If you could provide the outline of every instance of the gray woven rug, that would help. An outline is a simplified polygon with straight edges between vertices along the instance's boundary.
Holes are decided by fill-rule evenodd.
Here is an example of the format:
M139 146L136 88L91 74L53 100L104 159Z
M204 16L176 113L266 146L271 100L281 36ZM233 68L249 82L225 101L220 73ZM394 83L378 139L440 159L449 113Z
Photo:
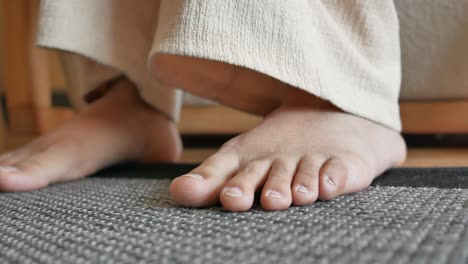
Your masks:
M54 185L42 190L26 193L0 193L0 263L242 263L468 263L468 190L442 184L438 187L409 187L396 180L401 186L391 186L391 174L397 179L405 170L388 174L373 186L361 192L344 196L330 202L320 202L304 207L293 207L283 212L265 212L257 207L246 213L229 213L220 208L200 209L177 208L169 198L167 188L170 180L156 177L141 177L130 179L128 171L117 170L103 175L74 182ZM468 177L468 170L458 170L453 178L459 180L462 187ZM446 170L446 183L450 181L450 170ZM408 179L416 174L407 169ZM139 173L148 176L148 170Z

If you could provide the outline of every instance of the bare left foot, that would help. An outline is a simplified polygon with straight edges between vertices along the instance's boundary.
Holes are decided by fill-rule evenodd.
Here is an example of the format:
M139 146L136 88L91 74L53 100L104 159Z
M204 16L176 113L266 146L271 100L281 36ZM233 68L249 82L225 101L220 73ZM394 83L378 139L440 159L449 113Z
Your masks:
M125 78L115 83L114 87L103 97L94 102L68 122L61 127L37 139L32 143L0 156L0 191L28 191L44 187L52 183L74 180L87 176L109 165L126 160L153 161L175 161L180 157L182 146L176 125L161 113L151 108L140 99L136 86Z
M261 206L267 210L282 210L294 205L309 205L318 199L329 200L340 195L359 191L368 187L374 178L390 167L400 164L405 159L406 153L405 143L399 133L387 127L341 111L332 106L328 103L297 89L289 91L289 97L281 107L270 114L255 128L231 140L222 146L219 151L189 173L174 179L170 188L173 199L180 205L192 207L205 207L221 202L225 209L232 211L246 211L252 207L255 192L261 189Z

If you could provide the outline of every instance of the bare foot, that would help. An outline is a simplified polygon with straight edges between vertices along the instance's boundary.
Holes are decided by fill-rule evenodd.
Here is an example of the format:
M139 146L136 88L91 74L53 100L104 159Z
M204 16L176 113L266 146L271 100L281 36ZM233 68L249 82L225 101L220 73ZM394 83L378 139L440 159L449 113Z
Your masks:
M270 114L255 128L231 140L222 146L220 150L188 174L176 178L171 185L171 195L178 204L191 207L205 207L221 202L225 209L232 211L244 211L250 209L253 203L255 191L261 190L261 207L267 210L282 210L294 205L309 205L318 199L329 200L339 195L360 191L368 187L373 179L388 168L399 164L405 159L406 153L405 143L399 133L388 128L359 117L339 111L328 103L295 88L281 107Z
M94 102L84 112L80 113L72 120L57 130L43 136L26 146L0 156L0 191L26 191L44 187L51 183L77 179L89 175L106 166L125 160L174 161L178 159L181 153L181 142L175 125L162 114L144 104L138 96L136 89L129 81L122 79L102 98Z

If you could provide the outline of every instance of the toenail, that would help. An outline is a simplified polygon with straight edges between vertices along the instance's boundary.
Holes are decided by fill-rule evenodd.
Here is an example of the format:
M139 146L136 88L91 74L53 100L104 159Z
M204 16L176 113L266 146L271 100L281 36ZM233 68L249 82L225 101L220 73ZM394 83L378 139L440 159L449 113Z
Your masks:
M199 180L203 180L204 178L204 177L198 174L186 174L182 176L185 177L189 177Z
M280 192L273 190L268 190L265 195L266 197L275 198L282 198L282 196Z
M300 184L296 186L295 191L298 192L305 193L309 193L309 189L306 187Z
M243 195L243 194L240 188L236 187L226 187L225 189L224 187L223 193L228 196L235 197L239 197Z
M0 173L12 173L17 171L19 170L15 167L11 166L0 166Z
M330 176L325 176L325 180L328 184L332 186L336 186L336 183L332 180Z

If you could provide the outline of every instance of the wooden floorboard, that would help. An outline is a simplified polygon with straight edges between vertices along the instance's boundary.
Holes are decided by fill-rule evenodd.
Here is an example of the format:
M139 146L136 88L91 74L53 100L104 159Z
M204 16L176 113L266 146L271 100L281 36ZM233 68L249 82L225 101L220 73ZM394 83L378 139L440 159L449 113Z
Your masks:
M448 134L467 133L468 129L468 118L462 118L468 114L468 100L461 100L457 101L433 101L411 102L400 102L403 131L406 133L427 134ZM181 113L181 120L179 123L179 131L185 134L237 134L252 128L261 121L260 117L252 115L227 107L216 105L210 106L184 106Z
M406 162L401 166L406 167L468 167L468 148L409 148L408 155ZM199 163L216 151L216 148L198 148L194 149L186 149L184 150L181 162L192 163ZM7 137L5 135L0 143L0 152L4 152L31 141L33 137L29 136L11 136Z
M415 148L408 150L408 157L402 167L468 167L468 148L462 149L436 148ZM185 149L182 159L184 162L195 163L199 162L208 157L216 151L216 149Z

